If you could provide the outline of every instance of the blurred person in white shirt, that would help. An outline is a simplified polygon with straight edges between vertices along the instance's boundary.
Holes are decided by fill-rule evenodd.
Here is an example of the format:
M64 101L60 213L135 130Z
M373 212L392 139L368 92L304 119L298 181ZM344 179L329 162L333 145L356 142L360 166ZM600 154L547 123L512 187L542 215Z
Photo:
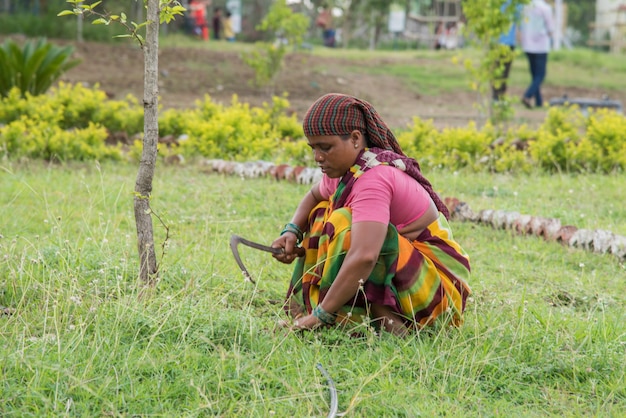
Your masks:
M522 103L528 108L532 108L532 98L536 107L543 107L543 101L540 88L545 78L546 74L548 56L551 46L551 40L554 33L554 25L553 12L551 6L547 4L545 0L533 0L523 8L523 16L520 23L520 39L521 47L528 59L530 72L532 79L531 83L522 98Z

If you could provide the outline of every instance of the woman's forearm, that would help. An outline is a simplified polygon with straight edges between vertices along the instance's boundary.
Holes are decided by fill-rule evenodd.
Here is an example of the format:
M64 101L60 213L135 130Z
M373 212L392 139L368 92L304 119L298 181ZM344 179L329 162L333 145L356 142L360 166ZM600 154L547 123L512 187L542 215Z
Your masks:
M293 215L291 222L297 225L301 230L306 231L308 224L308 217L310 213L313 209L321 200L318 199L312 189L303 197Z
M325 296L321 306L325 311L333 313L337 311L357 294L359 287L367 281L376 264L386 235L387 225L382 223L374 222L359 222L352 225L350 243L350 247L339 271L329 290Z
M363 285L373 270L376 261L371 262L352 256L348 253L337 276L326 295L321 305L324 310L328 312L335 313L344 305L354 298L358 291L360 286Z

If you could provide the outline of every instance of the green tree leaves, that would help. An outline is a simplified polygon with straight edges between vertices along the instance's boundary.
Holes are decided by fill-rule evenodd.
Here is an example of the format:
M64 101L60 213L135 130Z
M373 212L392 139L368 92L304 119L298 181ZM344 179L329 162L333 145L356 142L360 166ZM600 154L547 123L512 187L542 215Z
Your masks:
M287 46L296 47L300 45L310 22L307 17L301 14L292 12L285 0L277 0L271 7L269 12L256 29L270 33L276 40L272 43L257 43L256 50L242 56L244 62L255 71L255 83L258 87L269 86L270 96L274 94L273 87L275 78L281 69L284 57L287 52Z
M489 119L495 123L503 122L513 116L509 101L503 100L497 106L493 106L489 92L490 86L496 86L500 83L504 67L503 63L512 61L516 54L510 49L497 44L500 35L509 29L518 16L518 10L530 0L463 0L463 10L467 20L467 27L473 42L480 51L480 56L476 62L466 59L464 64L472 79L472 88L478 92L482 100L480 107L489 111Z
M58 17L71 15L82 16L95 16L91 23L94 25L109 25L115 22L120 24L127 29L127 33L114 36L114 38L134 38L143 47L145 43L144 36L140 33L150 22L149 20L139 23L132 21L128 21L127 15L123 12L119 14L115 14L105 11L101 11L97 8L103 1L97 1L91 4L83 4L83 0L65 0L74 7L70 10L63 10L57 14ZM178 15L182 16L186 9L182 6L178 0L159 0L158 12L159 16L159 23L170 23Z

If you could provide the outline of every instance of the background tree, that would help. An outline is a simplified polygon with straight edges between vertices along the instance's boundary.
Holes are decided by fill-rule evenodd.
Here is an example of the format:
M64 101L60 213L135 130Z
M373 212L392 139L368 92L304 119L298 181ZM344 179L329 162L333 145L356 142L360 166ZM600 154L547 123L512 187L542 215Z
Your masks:
M341 42L343 47L348 47L353 39L367 39L367 47L372 50L377 48L382 36L386 31L390 10L392 4L399 4L407 10L410 9L411 0L398 0L394 1L382 0L335 0L335 2L328 2L342 11L341 16L336 22L341 26Z
M249 53L242 55L243 61L255 71L255 78L254 83L259 87L267 87L270 96L274 96L274 89L275 79L283 65L284 57L288 53L288 48L295 49L300 46L309 24L309 18L299 13L294 13L284 0L277 0L270 8L268 13L257 27L259 31L266 33L269 42L258 42L255 49Z
M386 27L390 11L390 7L392 2L384 0L368 0L367 11L371 17L370 24L370 37L369 48L372 50L376 48L384 31L386 31Z
M595 21L596 13L596 0L579 0L575 1L566 1L567 9L567 21L568 27L572 29L580 35L580 39L573 39L572 41L581 45L586 45L586 41L589 39L590 31L590 23Z
M96 17L92 23L109 25L113 21L121 24L127 29L127 33L119 36L133 38L139 43L144 54L144 129L142 153L135 184L134 197L134 211L137 231L139 260L139 276L143 283L150 286L154 285L158 277L158 264L156 258L152 217L153 212L150 206L152 187L157 158L157 149L159 133L158 126L158 69L159 25L164 22L169 23L177 15L181 15L185 10L178 1L166 0L142 0L147 6L146 21L138 24L132 21L128 21L125 13L115 14L104 11L98 11L99 1L89 5L83 4L81 0L66 0L75 8L61 12L58 16L87 14ZM142 33L145 27L145 38Z
M470 35L469 39L475 44L479 51L478 59L465 58L464 64L472 78L472 88L478 93L478 106L481 113L486 115L494 123L504 122L513 116L513 109L506 100L500 100L495 107L490 92L491 86L499 82L503 69L502 63L513 59L516 52L498 43L499 36L510 28L514 18L516 9L521 5L527 4L530 0L510 0L507 7L502 11L503 6L509 0L464 0L462 5L464 14L467 20L467 31Z

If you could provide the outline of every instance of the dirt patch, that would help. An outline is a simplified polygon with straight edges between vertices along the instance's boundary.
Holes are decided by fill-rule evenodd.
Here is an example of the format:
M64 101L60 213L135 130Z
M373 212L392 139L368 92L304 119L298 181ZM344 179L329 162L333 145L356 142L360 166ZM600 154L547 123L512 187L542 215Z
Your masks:
M384 60L365 60L359 61L313 55L304 52L289 55L276 83L276 93L287 92L293 111L301 116L315 99L325 93L336 92L351 94L371 102L391 127L405 127L416 116L426 119L432 119L437 127L463 126L479 115L474 107L476 99L475 93L461 92L436 96L422 95L396 78L384 75L366 75L353 69L361 67L379 67L385 64ZM168 47L161 48L159 57L160 77L159 85L161 104L164 108L188 108L208 94L216 102L229 103L235 93L242 102L258 106L270 100L270 95L266 90L252 87L249 81L253 79L254 73L241 59L237 51L217 51L195 48ZM75 57L82 58L82 63L64 75L64 81L75 83L81 82L93 85L97 83L114 98L119 99L130 93L141 100L143 96L143 56L138 47L128 44L104 44L87 42L75 45ZM572 97L602 97L602 92L584 89L561 89L546 85L543 89L545 98L557 97L567 93ZM517 119L532 124L538 124L544 119L545 111L524 109L520 106L515 109ZM519 96L523 93L512 88L510 94ZM415 66L423 64L419 59L415 58Z

